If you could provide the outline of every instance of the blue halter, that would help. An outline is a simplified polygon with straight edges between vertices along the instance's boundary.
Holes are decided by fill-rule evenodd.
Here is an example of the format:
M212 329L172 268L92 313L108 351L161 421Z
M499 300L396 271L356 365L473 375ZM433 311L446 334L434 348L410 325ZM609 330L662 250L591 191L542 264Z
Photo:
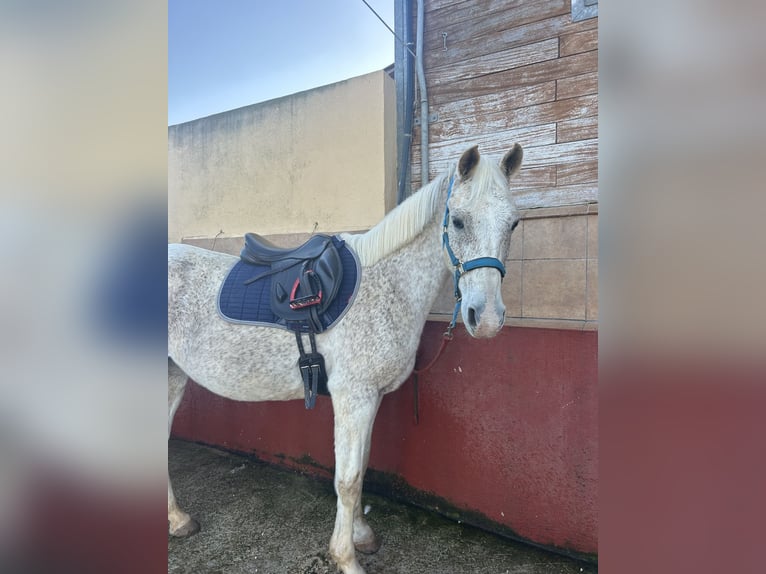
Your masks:
M501 279L505 277L506 271L504 265L499 259L492 257L480 257L462 263L455 255L450 246L448 234L449 208L449 201L454 181L454 173L450 179L444 218L443 223L443 245L449 256L454 269L454 294L456 303L452 319L445 334L445 338L451 338L451 334L456 324L458 314L460 311L462 299L462 295L459 288L459 282L461 275L475 269L483 267L491 267L497 269L501 275Z

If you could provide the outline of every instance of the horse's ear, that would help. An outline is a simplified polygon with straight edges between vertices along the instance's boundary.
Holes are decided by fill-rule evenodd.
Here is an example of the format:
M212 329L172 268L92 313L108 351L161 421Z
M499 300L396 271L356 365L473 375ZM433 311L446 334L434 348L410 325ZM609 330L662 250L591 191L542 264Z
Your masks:
M458 166L458 171L463 181L469 178L479 161L480 157L477 144L464 152L459 161Z
M521 166L523 157L523 150L520 144L514 143L513 147L508 151L500 162L500 166L505 176L509 180L516 174Z

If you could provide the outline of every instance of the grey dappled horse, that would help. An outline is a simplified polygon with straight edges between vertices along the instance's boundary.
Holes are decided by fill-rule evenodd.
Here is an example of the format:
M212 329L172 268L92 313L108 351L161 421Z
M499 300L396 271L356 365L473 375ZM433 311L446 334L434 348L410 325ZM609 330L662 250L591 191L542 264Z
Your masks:
M359 290L346 316L335 327L316 336L318 352L324 354L334 415L336 518L330 545L330 554L344 574L364 574L354 550L376 552L380 543L363 516L361 502L363 478L367 467L373 423L383 395L397 389L411 373L427 316L442 286L458 271L457 278L462 298L461 316L470 336L481 338L496 336L504 323L505 309L501 296L502 262L507 256L511 235L519 217L509 189L509 180L520 168L523 152L516 143L497 165L480 156L477 145L464 152L458 163L407 199L366 234L342 236L358 255L363 270ZM168 433L189 377L216 394L238 401L303 400L304 388L298 365L294 334L284 329L229 323L219 316L216 300L220 284L238 258L186 245L168 245L168 354L169 358ZM198 524L179 507L168 479L168 518L170 535L187 536L199 530Z

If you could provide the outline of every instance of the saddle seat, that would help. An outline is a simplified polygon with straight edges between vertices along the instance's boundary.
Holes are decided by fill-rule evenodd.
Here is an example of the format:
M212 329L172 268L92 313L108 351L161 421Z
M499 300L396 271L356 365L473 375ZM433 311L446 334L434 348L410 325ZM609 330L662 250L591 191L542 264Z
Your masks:
M252 233L245 233L245 246L241 253L241 258L247 262L255 264L268 265L279 261L301 259L313 259L322 254L331 238L321 234L313 235L302 245L292 248L279 247L258 234Z

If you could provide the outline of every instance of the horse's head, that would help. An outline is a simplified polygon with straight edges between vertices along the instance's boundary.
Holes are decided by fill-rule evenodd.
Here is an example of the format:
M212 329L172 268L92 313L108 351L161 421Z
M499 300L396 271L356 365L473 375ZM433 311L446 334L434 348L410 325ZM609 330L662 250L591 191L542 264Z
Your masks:
M477 145L463 152L452 180L446 211L445 251L450 268L457 271L457 286L462 296L461 315L469 334L478 338L491 337L497 334L504 323L505 309L501 293L501 283L505 270L503 264L508 252L512 232L520 219L509 188L509 182L521 166L523 152L520 144L514 144L497 165L480 156Z

